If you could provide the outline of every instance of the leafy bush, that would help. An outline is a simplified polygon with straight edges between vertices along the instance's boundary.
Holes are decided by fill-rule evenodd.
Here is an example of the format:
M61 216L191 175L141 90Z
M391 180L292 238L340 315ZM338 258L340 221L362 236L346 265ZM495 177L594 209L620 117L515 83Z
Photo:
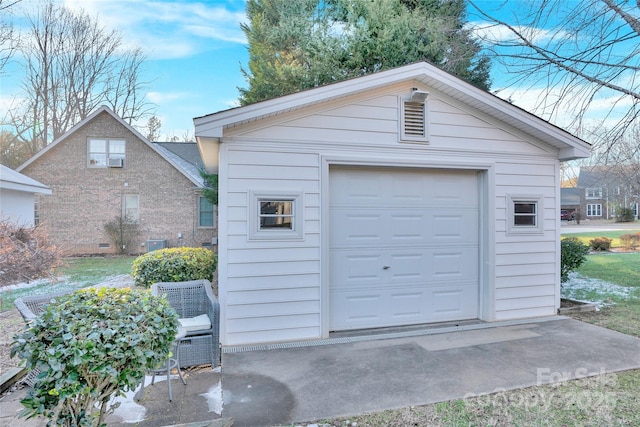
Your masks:
M128 221L124 218L120 216L116 216L116 217L104 225L104 229L115 248L117 254L121 254L134 253L137 249L135 241L139 233L139 223Z
M215 255L211 250L204 248L197 248L181 247L156 250L140 256L134 260L132 271L132 276L137 286L141 286L150 287L153 283L160 282L174 282L203 279L211 280L216 267L216 259Z
M561 282L563 283L568 280L568 274L579 267L584 262L589 251L589 247L581 242L580 240L574 237L569 237L561 240Z
M590 246L592 250L597 251L608 251L610 250L613 239L608 238L604 237L598 237L591 240L590 241Z
M640 245L640 234L624 234L619 237L620 240L622 245L625 249L629 249L632 250L636 248Z
M0 220L0 287L22 281L28 281L51 274L52 269L60 264L60 255L58 249L50 243L46 231L40 227L26 227L7 220Z
M147 291L108 288L96 289L88 288L60 297L32 322L26 330L14 338L11 355L17 354L26 361L29 368L40 370L33 388L21 402L26 408L21 415L29 417L43 415L50 419L49 425L76 426L95 426L104 425L104 417L116 407L106 408L112 395L135 389L140 383L146 372L167 360L177 329L177 315L164 299L152 295Z
M621 206L616 209L616 213L615 222L633 222L634 220L634 211L632 208L624 207Z

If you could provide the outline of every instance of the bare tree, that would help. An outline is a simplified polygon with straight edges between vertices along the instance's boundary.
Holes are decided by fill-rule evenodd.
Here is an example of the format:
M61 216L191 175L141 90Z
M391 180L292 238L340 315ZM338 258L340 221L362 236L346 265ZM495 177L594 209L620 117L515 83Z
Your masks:
M13 29L13 25L9 19L10 15L9 9L22 0L5 1L7 0L0 0L0 76L4 67L9 60L13 55L17 46L17 37Z
M147 133L146 138L150 141L156 141L160 138L161 120L155 115L148 119L146 127L147 127Z
M33 154L90 114L101 105L106 104L130 124L151 113L143 94L146 83L140 80L140 70L145 59L144 53L139 49L125 49L118 31L105 29L93 18L82 12L74 12L50 0L38 8L34 14L28 14L29 30L21 47L25 63L25 76L22 86L25 103L10 112L11 120L19 138L26 143Z
M640 79L636 76L640 69L640 3L626 0L586 0L582 1L550 0L538 0L519 5L517 16L507 23L471 0L470 4L487 24L475 29L482 35L497 59L512 76L511 86L540 91L535 112L554 122L561 116L572 116L572 121L565 125L573 132L585 135L585 128L591 126L605 127L608 132L600 134L597 141L605 151L610 150L627 131L640 114ZM509 37L496 37L497 32L504 35L505 29Z

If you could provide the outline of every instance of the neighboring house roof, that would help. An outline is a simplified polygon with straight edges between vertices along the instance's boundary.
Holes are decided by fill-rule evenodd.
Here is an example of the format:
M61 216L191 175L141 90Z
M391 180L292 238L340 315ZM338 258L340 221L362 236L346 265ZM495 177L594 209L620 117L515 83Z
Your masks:
M166 157L170 158L181 168L183 172L191 176L192 180L198 181L203 185L203 180L199 171L204 169L198 148L196 143L183 143L155 142L154 144L158 150L164 153Z
M33 179L7 167L3 165L0 165L0 189L6 189L32 193L52 194L52 190L47 186Z
M561 206L581 205L581 189L577 188L561 188Z
M510 125L523 132L558 149L560 161L588 157L590 153L590 144L560 128L488 92L482 90L426 62L412 64L284 96L195 118L196 138L203 142L208 139L219 140L223 135L225 129L266 117L280 114L297 109L405 81L417 81L433 88L481 112Z
M598 187L611 187L625 185L638 182L638 176L640 172L637 166L623 165L611 165L607 166L597 166L581 167L578 178L577 187L583 188Z
M37 153L16 169L19 172L35 161L62 141L100 114L106 112L149 147L156 152L192 182L198 187L204 187L203 180L198 176L197 178L192 174L180 166L176 156L172 156L168 155L168 150L163 150L157 145L151 142L135 129L116 114L108 106L102 106L51 143Z

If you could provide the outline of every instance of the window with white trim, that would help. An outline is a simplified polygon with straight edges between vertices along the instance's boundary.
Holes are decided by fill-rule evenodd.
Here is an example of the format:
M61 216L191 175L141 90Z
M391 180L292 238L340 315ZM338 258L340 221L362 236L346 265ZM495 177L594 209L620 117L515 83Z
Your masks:
M602 216L602 205L600 204L587 204L586 208L586 214L588 217L591 216Z
M542 195L509 195L507 198L507 212L508 216L507 221L507 230L508 234L543 234L542 220L543 206L543 199Z
M303 235L303 217L302 192L272 192L252 191L250 195L249 239L272 239L276 240L281 239L302 239Z
M123 167L125 159L125 149L126 143L124 139L110 139L90 138L88 141L88 167L92 168L119 167Z
M420 101L400 98L400 140L404 142L411 142L424 143L428 142L427 104L426 100Z
M122 195L122 216L126 222L133 223L137 223L139 220L139 199L138 195Z
M594 187L590 188L586 188L585 191L585 198L588 199L602 199L602 188L598 187Z

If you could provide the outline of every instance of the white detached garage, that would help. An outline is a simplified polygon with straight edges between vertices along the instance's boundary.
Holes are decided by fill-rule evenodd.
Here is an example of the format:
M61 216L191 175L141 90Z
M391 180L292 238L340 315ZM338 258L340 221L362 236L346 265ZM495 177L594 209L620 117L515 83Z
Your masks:
M470 320L492 321L554 315L560 303L560 161L589 156L589 144L566 132L425 62L386 71L194 119L196 136L207 170L219 172L219 296L221 307L221 339L224 346L324 338L334 331Z

